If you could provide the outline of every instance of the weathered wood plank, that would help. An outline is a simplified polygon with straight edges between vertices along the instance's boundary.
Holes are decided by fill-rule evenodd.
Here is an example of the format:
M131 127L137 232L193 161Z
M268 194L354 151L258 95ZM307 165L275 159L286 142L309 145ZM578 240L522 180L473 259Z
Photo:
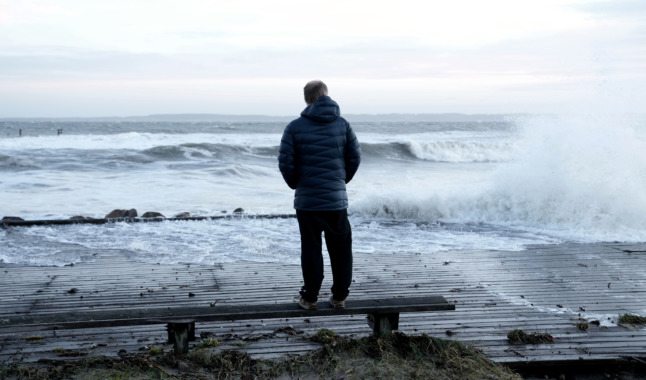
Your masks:
M411 297L442 293L448 302L456 306L456 311L401 314L398 330L409 333L425 333L450 339L458 339L475 345L495 360L503 362L613 358L624 356L645 357L646 333L643 327L634 332L615 325L617 315L629 312L646 316L646 274L643 270L646 259L645 254L624 252L646 250L640 244L607 244L535 246L524 252L462 251L415 255L355 255L355 274L348 305L356 300L398 296ZM161 265L130 262L114 252L101 252L96 262L66 267L14 267L0 264L0 319L22 312L41 314L55 312L109 310L117 308L209 307L210 302L218 306L295 302L301 278L299 265L233 263L216 266L192 265ZM22 351L27 361L53 356L51 349L60 346L89 351L88 355L116 354L119 349L138 350L152 344L169 349L165 332L156 325L133 328L115 328L44 331L41 344L25 340L34 330L0 333L0 361L18 357ZM267 334L258 341L239 348L260 356L266 347L269 357L305 352L317 346L303 338L290 337L285 345L279 345L274 331L290 326L306 335L313 334L320 328L328 328L345 335L359 337L368 335L365 316L343 316L208 322L197 323L197 333L211 333L227 343ZM511 345L505 335L514 328L550 333L556 341L548 345ZM609 327L590 326L588 331L582 332L575 327L580 318L586 321L602 319ZM321 294L321 302L325 302L329 294ZM327 277L323 289L329 288L330 283ZM76 287L76 294L67 292Z
M67 329L141 325L174 322L178 320L207 321L259 319L285 318L361 314L454 310L455 306L450 304L441 296L425 296L427 297L368 299L358 300L348 305L347 309L322 308L315 310L302 310L295 303L283 304L244 305L240 306L232 305L213 307L186 307L182 308L130 309L95 311L69 311L65 313L56 312L47 314L31 314L4 318L0 319L0 329L28 326L35 330L46 329Z

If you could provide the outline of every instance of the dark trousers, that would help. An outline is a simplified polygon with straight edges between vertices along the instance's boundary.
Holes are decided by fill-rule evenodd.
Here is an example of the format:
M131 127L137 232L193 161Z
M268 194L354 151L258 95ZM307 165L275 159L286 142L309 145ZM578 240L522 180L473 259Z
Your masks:
M352 281L352 238L351 227L347 217L347 210L329 211L310 211L296 210L301 237L301 262L304 284L300 293L308 302L316 302L324 276L324 268L322 252L322 241L321 237L323 232L330 259L333 279L332 294L335 300L345 300L349 293L349 288Z

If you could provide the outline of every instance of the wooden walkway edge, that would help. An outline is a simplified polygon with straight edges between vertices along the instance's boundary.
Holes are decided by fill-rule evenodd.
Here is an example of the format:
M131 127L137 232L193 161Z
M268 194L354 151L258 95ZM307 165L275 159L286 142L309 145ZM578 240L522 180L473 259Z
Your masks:
M619 360L626 357L646 360L646 326L618 326L617 319L620 314L646 315L646 244L565 244L528 247L527 251L456 251L411 255L355 254L355 275L348 303L367 298L417 297L432 294L442 295L456 307L455 311L401 314L398 330L410 334L425 334L472 344L496 362L509 363ZM0 264L0 319L22 315L43 319L54 313L104 310L119 311L169 307L206 308L222 305L244 305L295 302L301 282L300 267L296 265L242 262L212 266L194 265L161 265L132 262L117 252L95 252L97 261L62 267L35 267ZM44 331L26 328L0 332L0 363L61 358L61 354L86 356L117 355L120 351L137 352L153 345L171 351L161 324L144 326ZM195 333L203 338L214 337L225 343L220 347L241 349L256 357L275 358L301 353L320 347L304 337L326 328L355 338L372 334L363 315L324 317L207 322L197 324ZM515 329L550 334L555 342L543 344L511 344L506 333ZM330 273L327 265L323 291L330 288ZM330 297L323 293L321 303Z

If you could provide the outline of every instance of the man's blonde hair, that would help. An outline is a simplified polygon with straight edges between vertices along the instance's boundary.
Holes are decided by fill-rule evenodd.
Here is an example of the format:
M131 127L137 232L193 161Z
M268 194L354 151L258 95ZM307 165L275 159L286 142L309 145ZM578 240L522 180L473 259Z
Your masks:
M308 82L304 88L304 96L306 104L310 105L316 102L320 96L328 94L328 89L325 83L319 80L315 80Z

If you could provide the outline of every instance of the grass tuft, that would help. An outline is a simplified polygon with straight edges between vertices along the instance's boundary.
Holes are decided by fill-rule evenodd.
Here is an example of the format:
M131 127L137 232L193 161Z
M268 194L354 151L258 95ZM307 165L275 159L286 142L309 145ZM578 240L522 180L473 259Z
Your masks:
M163 348L154 346L151 346L148 351L149 355L155 356L163 354Z
M75 361L69 359L28 364L0 365L0 378L56 379L61 378L163 379L174 378L190 379L213 378L217 379L236 378L262 379L283 378L344 378L348 379L387 378L427 379L431 378L452 379L472 378L521 379L519 375L504 366L492 362L475 348L456 341L443 340L426 335L412 336L397 332L388 338L378 339L372 336L356 339L341 336L329 330L322 330L307 339L323 344L321 348L302 355L290 357L277 361L253 358L243 351L214 349L206 343L202 349L195 349L185 355L177 356L169 352L158 355L138 354L123 355L117 358L81 358Z
M512 343L527 344L532 344L553 343L555 339L550 335L546 333L542 333L532 332L528 334L524 330L520 329L515 329L508 333L507 337Z
M215 347L219 346L222 344L215 338L207 338L206 340L202 341L195 345L195 348L202 349L202 348Z
M630 314L624 314L619 316L618 322L621 324L630 324L635 325L646 324L646 317Z

